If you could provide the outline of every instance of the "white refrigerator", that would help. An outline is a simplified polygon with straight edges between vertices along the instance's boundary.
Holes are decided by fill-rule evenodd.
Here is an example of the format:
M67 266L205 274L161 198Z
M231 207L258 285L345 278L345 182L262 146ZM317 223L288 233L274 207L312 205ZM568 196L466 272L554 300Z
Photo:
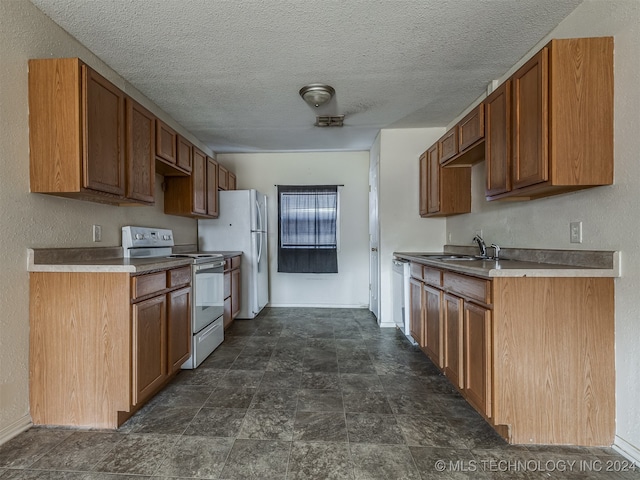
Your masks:
M219 218L209 220L198 220L198 246L200 251L242 251L241 278L241 308L237 318L253 319L269 301L268 284L267 214L267 196L254 190L219 191Z

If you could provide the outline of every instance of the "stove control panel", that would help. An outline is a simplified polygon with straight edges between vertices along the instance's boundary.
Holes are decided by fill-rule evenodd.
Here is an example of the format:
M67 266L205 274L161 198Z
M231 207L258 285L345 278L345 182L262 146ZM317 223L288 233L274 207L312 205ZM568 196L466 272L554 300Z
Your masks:
M132 226L126 226L122 228L122 244L124 251L124 256L127 257L135 256L135 249L165 248L174 246L174 240L172 230L166 229Z

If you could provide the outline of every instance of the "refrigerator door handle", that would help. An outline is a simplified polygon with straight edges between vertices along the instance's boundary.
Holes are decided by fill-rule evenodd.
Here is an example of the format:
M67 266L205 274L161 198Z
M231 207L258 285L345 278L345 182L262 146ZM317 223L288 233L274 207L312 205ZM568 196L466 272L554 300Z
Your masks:
M258 241L257 239L258 247L258 251L257 260L256 264L259 271L259 269L262 251L262 233L258 233Z
M262 215L260 205L257 199L255 202L256 206L257 218L257 224L256 229L257 231L261 231L263 230L262 219Z

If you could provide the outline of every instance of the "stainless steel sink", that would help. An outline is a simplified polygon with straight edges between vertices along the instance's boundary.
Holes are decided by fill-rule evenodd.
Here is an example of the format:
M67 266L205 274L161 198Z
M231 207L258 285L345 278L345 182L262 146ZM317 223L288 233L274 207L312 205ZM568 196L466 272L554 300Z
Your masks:
M423 258L427 259L449 261L467 261L488 260L482 257L470 255L454 254L448 254L446 255L422 255Z

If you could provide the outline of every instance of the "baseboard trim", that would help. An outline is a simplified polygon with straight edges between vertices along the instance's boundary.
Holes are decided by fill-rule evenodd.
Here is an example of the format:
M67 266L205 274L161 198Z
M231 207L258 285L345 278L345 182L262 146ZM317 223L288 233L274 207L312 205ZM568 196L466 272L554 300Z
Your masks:
M17 420L11 424L1 429L0 430L0 445L4 444L19 434L29 429L32 425L31 417L28 414L23 417Z
M269 304L268 307L277 308L327 308L350 309L369 309L368 305L363 305L359 304L353 305L340 305L318 304Z
M613 449L615 450L629 460L640 466L640 448L636 447L620 437L616 435L614 440Z
M394 322L380 322L379 325L380 328L392 328L397 327L397 324Z

